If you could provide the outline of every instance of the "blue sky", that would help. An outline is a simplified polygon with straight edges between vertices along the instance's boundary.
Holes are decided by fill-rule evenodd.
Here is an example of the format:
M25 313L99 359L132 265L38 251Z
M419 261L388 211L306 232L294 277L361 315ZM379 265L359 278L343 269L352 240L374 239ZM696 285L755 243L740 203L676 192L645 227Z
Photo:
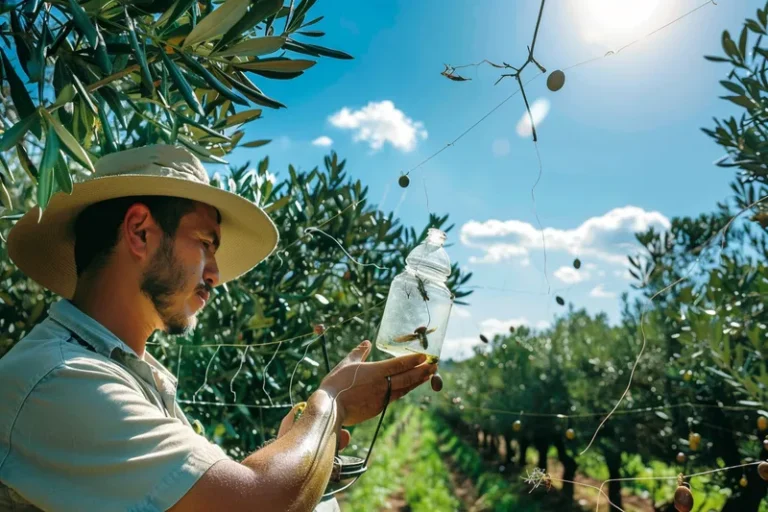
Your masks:
M539 6L538 0L469 2L456 0L345 2L319 1L312 11L326 17L316 28L328 33L319 43L353 54L355 61L322 60L297 80L260 82L266 92L289 105L284 111L265 111L265 118L252 124L246 138L273 138L274 143L255 150L239 150L231 160L237 163L270 155L272 173L284 173L289 163L307 169L322 164L322 158L331 148L348 161L348 172L370 187L370 199L386 211L396 210L404 224L422 227L427 219L425 184L432 213L448 214L457 227L449 236L451 258L475 273L471 284L502 290L477 289L468 308L459 308L450 323L443 357L467 355L480 334L506 331L510 324L545 325L564 310L555 304L556 293L575 305L618 318L620 293L629 289L624 258L632 250L633 230L651 225L664 226L670 217L707 212L728 195L729 172L712 164L723 152L699 130L735 110L718 98L728 67L703 60L703 54L719 54L722 29L738 33L745 17L753 17L762 1L724 0L706 6L668 28L616 54L566 71L566 84L559 92L548 91L544 74L525 87L529 100L549 112L537 125L542 168L535 206L547 243L546 275L539 228L530 192L540 170L532 137L518 135L518 124L525 111L521 95L515 96L457 143L411 174L412 184L405 192L397 186L397 178L463 132L518 87L512 78L493 86L500 71L484 65L459 71L472 81L454 83L440 75L444 63L456 66L488 59L517 65L525 60ZM534 55L550 71L607 54L702 4L703 0L548 0ZM569 268L576 254L584 263L579 273ZM523 74L527 81L539 72L531 64ZM312 145L321 136L333 141L329 146Z

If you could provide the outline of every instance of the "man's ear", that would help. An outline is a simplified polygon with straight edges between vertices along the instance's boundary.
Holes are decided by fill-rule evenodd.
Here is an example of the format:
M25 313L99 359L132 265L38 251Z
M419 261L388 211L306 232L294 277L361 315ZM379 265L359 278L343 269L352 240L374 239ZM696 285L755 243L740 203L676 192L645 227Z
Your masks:
M154 249L160 243L160 229L152 216L148 207L141 203L135 203L128 208L125 215L123 224L121 225L122 237L131 255L138 259L143 259L148 258Z

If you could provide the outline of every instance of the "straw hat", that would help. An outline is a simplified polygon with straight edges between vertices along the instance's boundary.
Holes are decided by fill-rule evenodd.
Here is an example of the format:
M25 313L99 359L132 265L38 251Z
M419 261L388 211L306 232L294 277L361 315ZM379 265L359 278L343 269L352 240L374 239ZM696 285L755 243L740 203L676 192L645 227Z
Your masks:
M185 149L167 145L153 145L110 154L97 161L94 174L74 185L71 195L61 192L54 194L41 217L40 207L36 206L24 215L10 231L7 242L9 256L22 272L38 283L63 297L71 299L74 294L77 278L74 254L74 222L79 213L89 205L112 198L139 195L161 195L185 198L201 202L217 208L221 215L221 243L216 256L222 283L235 279L249 270L271 254L278 242L278 232L273 222L263 210L245 198L210 185L207 173L199 160Z

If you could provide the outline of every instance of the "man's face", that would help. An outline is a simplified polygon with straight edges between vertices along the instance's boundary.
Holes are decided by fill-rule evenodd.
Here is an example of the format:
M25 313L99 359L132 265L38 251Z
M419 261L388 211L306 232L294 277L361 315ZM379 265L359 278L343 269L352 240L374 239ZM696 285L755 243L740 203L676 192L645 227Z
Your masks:
M221 236L220 227L217 221L217 211L212 207L198 203L195 209L182 217L174 239L166 236L154 253L144 272L141 284L141 291L150 298L163 324L165 332L172 335L186 334L196 326L197 320L196 315L203 307L209 298L211 289L219 283L219 276L215 256Z

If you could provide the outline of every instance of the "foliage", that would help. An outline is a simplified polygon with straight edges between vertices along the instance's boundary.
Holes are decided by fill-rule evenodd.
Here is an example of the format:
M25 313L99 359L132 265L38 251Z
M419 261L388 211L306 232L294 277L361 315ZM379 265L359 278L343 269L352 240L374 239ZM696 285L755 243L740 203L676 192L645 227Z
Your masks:
M262 107L277 109L286 106L264 93L254 80L296 78L317 62L309 57L352 58L348 54L306 42L307 38L320 36L324 33L308 29L323 18L308 19L315 0L303 0L285 7L282 0L227 0L223 2L178 0L119 2L63 0L4 2L0 35L6 47L0 51L3 95L8 97L0 113L2 118L0 196L9 209L7 187L15 178L5 153L13 148L29 179L37 186L36 201L43 208L56 190L70 191L75 169L92 170L93 159L118 150L160 142L182 144L206 162L219 162L237 147L259 147L269 140L242 141L246 125L262 117Z
M403 412L398 411L398 421L379 434L381 438L377 442L370 469L341 502L342 509L354 511L383 510L390 499L401 494L412 511L454 511L458 509L458 500L451 494L448 472L440 456L433 420L410 404Z

